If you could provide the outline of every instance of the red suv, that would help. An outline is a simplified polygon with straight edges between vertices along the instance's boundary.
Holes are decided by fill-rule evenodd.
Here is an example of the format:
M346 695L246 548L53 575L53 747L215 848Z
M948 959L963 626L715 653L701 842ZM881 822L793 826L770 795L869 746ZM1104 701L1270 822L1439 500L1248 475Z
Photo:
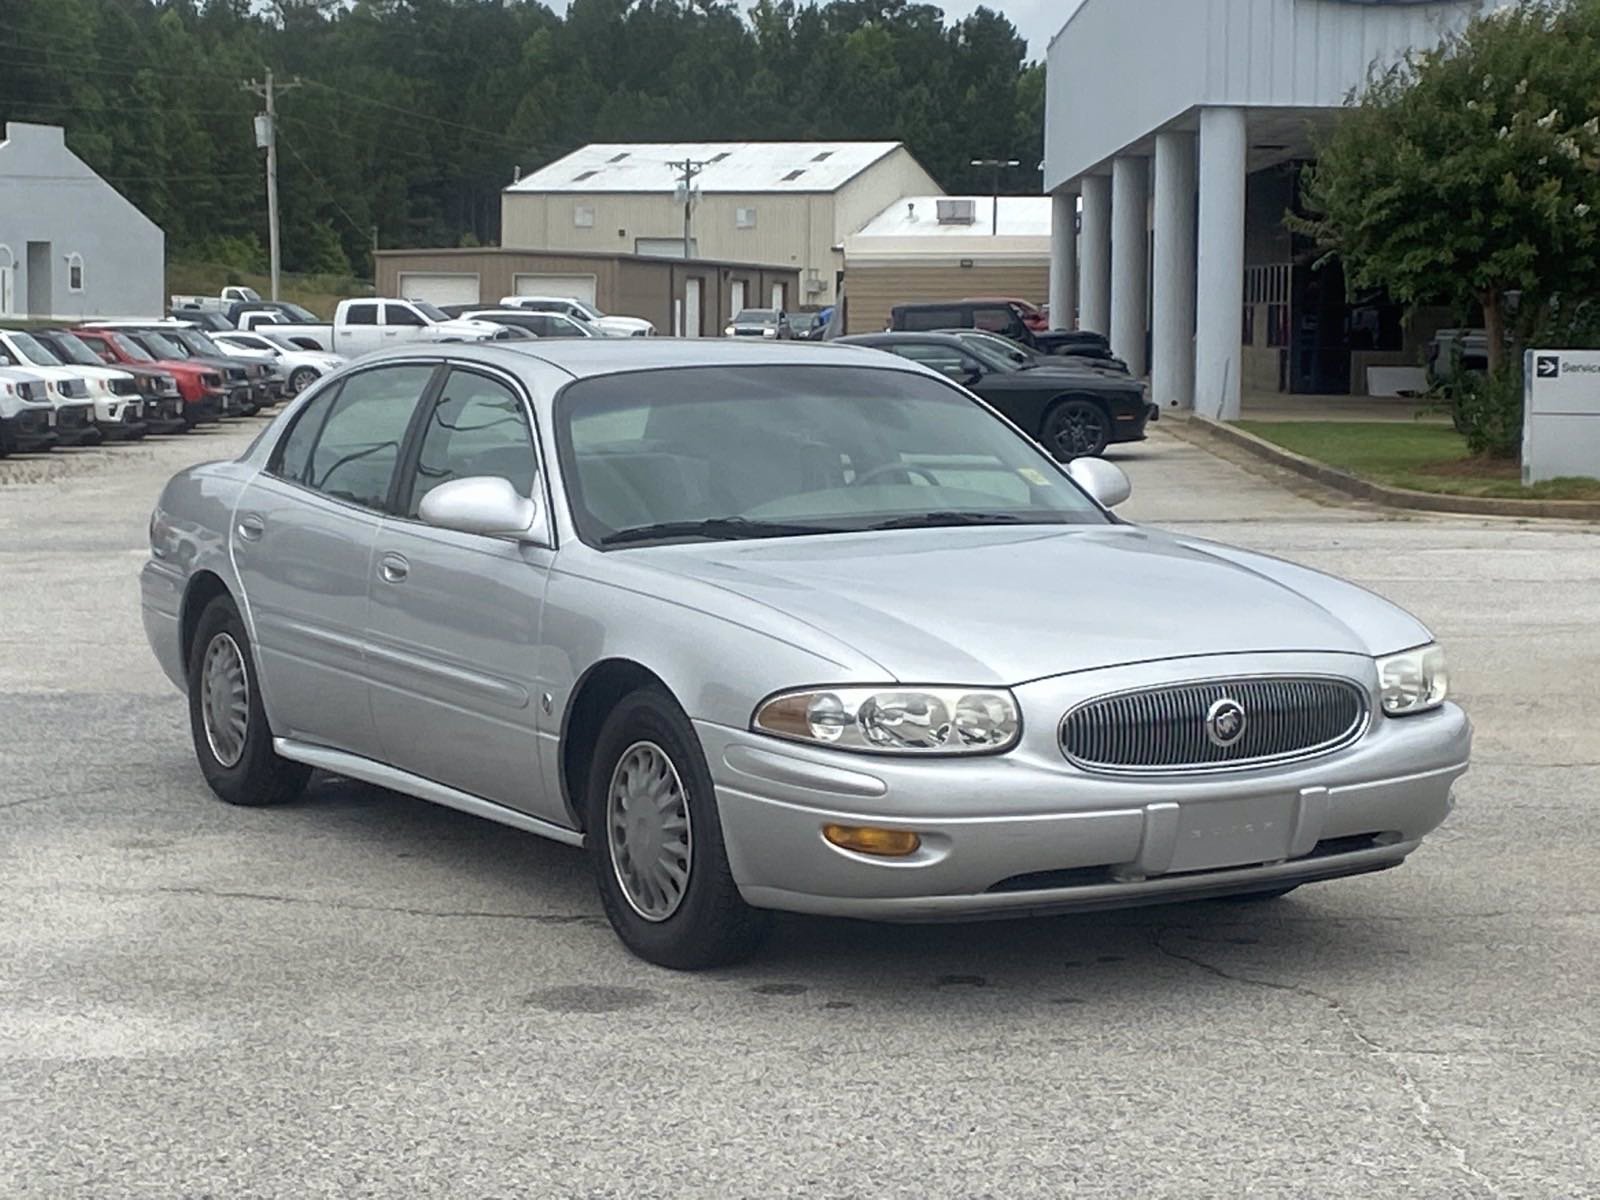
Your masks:
M225 387L222 377L214 368L183 359L157 358L136 341L120 331L86 326L71 331L107 363L159 368L176 378L184 404L183 418L189 427L219 421Z

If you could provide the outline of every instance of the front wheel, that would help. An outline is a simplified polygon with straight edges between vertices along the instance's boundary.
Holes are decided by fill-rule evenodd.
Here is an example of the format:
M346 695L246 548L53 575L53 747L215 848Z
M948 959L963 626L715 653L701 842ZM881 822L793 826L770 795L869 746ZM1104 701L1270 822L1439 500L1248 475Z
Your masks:
M1094 457L1102 455L1110 441L1111 429L1109 417L1100 405L1086 399L1069 399L1057 402L1046 415L1041 435L1042 444L1058 461L1067 462L1079 457Z
M769 916L744 902L731 875L709 771L692 725L671 697L657 688L644 688L625 697L606 719L599 735L590 768L586 801L587 841L604 910L618 936L635 955L658 965L682 971L725 965L748 957L759 945L768 928Z
M263 806L291 801L303 791L310 773L309 767L283 759L275 752L255 677L248 633L231 598L219 595L208 604L199 620L188 663L188 695L192 737L201 772L217 797L232 805Z
M288 378L288 391L291 396L297 395L308 387L319 377L317 371L310 367L302 367L293 371Z

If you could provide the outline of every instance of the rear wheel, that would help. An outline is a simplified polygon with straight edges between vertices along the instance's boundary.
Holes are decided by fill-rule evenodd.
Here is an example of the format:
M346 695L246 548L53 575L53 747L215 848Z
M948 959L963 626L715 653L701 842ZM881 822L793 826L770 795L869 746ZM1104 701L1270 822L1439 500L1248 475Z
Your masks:
M1090 457L1102 455L1110 440L1111 423L1105 410L1093 401L1079 398L1060 400L1048 411L1043 424L1041 440L1047 450L1060 461L1065 462L1078 457Z
M210 787L224 802L244 806L265 806L293 800L305 787L311 768L283 759L275 751L254 675L249 636L231 598L219 595L207 605L198 623L188 663L188 693L192 735L198 764Z
M727 964L747 957L761 944L770 917L744 903L729 869L710 775L699 742L686 716L669 695L657 688L644 688L624 697L602 725L590 769L586 802L587 840L603 906L615 931L630 950L647 961L672 969L691 970Z

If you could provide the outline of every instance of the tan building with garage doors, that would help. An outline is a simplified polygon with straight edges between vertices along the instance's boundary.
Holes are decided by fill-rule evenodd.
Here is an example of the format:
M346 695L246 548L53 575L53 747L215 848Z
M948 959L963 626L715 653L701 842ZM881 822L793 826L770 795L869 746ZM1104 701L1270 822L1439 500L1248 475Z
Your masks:
M771 306L792 307L801 283L797 268L699 259L688 261L641 255L537 251L484 247L379 251L376 269L377 294L425 300L435 304L493 304L508 295L563 296L586 300L605 312L648 319L662 335L716 336L739 307Z
M849 333L876 332L887 327L891 308L896 304L974 298L1016 298L1043 305L1048 294L1052 204L1048 197L1001 196L997 221L994 198L921 195L898 199L844 239L846 328Z

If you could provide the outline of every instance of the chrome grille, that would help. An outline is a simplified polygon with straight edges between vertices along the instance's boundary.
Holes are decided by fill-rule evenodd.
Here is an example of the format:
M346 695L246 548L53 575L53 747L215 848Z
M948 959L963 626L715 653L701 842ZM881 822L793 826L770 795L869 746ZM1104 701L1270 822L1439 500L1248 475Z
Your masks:
M1086 702L1070 711L1060 725L1061 750L1071 762L1087 770L1118 773L1215 771L1267 764L1327 753L1354 742L1367 728L1369 709L1366 692L1353 681L1329 677L1258 677L1201 681L1111 695ZM1207 715L1223 699L1231 699L1245 711L1245 731L1230 745L1218 745L1207 732Z

